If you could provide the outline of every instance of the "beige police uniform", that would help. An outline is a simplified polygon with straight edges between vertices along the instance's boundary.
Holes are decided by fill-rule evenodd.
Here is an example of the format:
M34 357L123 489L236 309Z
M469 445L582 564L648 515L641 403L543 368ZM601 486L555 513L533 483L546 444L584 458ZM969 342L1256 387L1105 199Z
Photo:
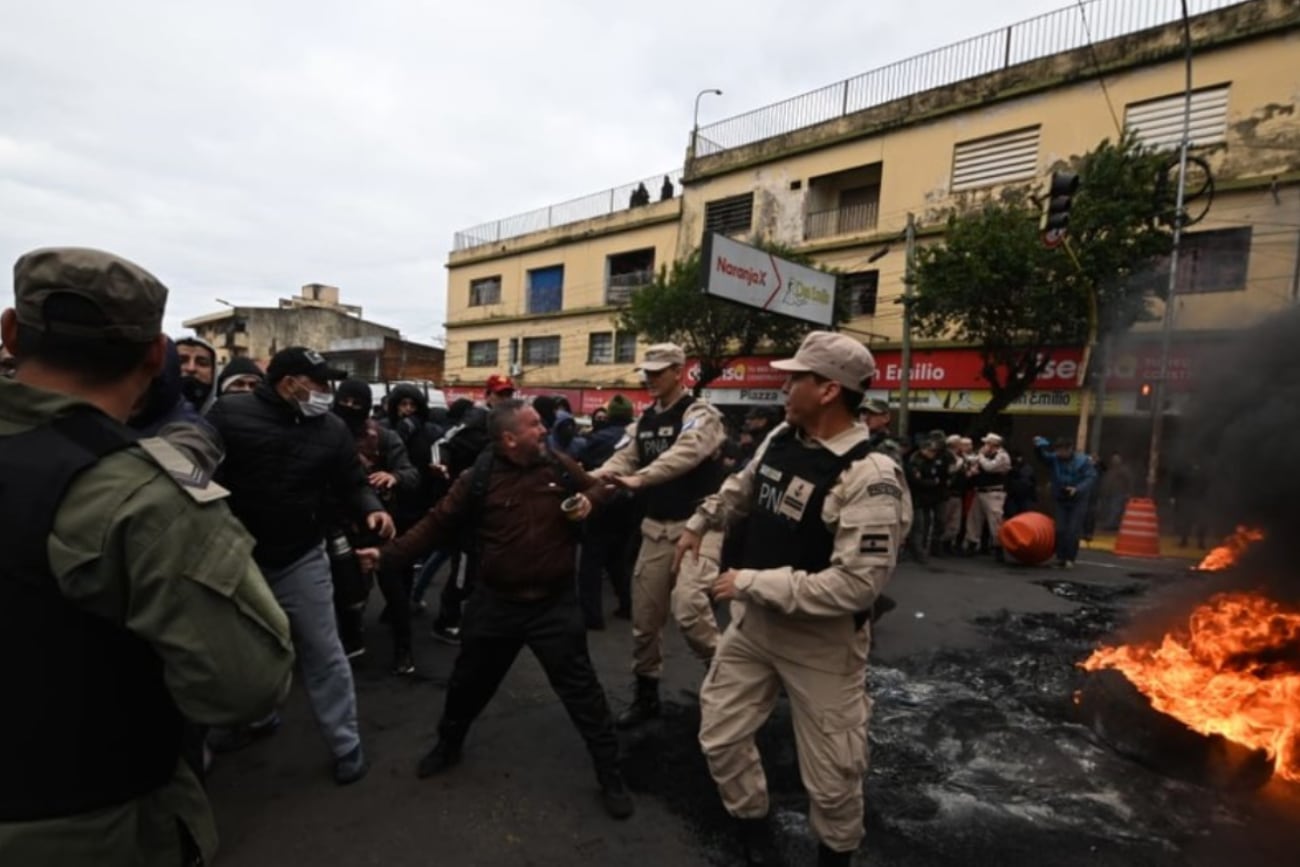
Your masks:
M991 547L999 547L998 536L1002 525L1006 497L1005 484L1011 469L1011 459L1007 452L999 447L994 456L988 457L982 450L974 456L972 464L975 471L975 493L967 519L966 530L967 545L979 546L983 527L987 521Z
M789 696L801 777L810 798L810 821L817 838L838 853L856 849L863 835L863 779L868 763L867 728L872 703L863 689L870 641L870 623L857 628L854 614L869 611L890 577L911 524L911 501L902 470L894 460L874 452L849 465L829 489L820 518L835 539L828 568L812 573L787 567L739 571L730 622L700 693L702 719L699 740L728 813L742 819L762 818L769 810L766 781L753 736L770 714L782 689ZM756 478L768 447L790 426L782 424L769 436L744 471L727 479L718 495L708 498L688 524L693 532L725 529L750 512ZM801 446L843 456L868 438L866 427L856 425L825 442L796 435Z
M703 659L712 658L718 639L718 630L708 593L716 571L722 536L711 537L698 560L688 557L675 580L671 570L676 544L687 521L669 521L646 517L641 523L642 541L632 580L633 636L633 672L642 677L659 678L663 667L662 632L671 610L693 652ZM629 437L599 470L599 474L636 475L643 479L645 490L677 480L711 459L727 439L720 413L708 403L697 399L684 411L681 433L667 450L642 467L635 440L637 427L629 428Z

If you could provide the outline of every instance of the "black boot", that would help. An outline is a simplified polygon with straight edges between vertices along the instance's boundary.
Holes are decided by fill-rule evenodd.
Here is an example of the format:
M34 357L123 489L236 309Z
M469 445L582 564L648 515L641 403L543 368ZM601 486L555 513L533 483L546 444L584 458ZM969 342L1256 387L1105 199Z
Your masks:
M616 724L618 728L632 728L658 716L660 711L659 690L659 679L637 675L636 695L632 704L617 717Z
M767 817L753 819L742 819L738 818L734 820L745 863L749 867L759 867L771 863L768 855L770 843Z
M417 767L417 776L422 779L441 773L455 766L461 761L463 740L461 737L452 737L444 732L440 732L438 740L432 750L421 759Z
M836 852L830 849L823 844L819 844L818 849L818 859L817 863L818 867L851 867L853 852Z
M621 820L631 817L634 812L634 805L631 796L621 775L618 770L598 773L598 777L602 799L606 812L613 818Z

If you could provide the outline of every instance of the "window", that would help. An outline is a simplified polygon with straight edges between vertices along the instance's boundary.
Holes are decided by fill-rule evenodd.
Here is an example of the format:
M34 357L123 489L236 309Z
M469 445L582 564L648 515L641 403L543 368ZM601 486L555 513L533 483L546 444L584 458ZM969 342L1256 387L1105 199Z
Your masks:
M874 230L877 225L883 164L877 162L809 179L808 191L805 202L804 240L811 240Z
M614 363L614 336L612 332L598 332L589 335L589 347L587 364L591 365L610 364Z
M588 365L625 364L634 364L636 359L637 335L632 332L594 332L589 335Z
M874 316L876 312L879 278L879 270L840 274L838 291L849 296L850 313L851 317Z
M469 341L467 367L495 367L498 362L498 340L481 340L479 341Z
M520 342L519 338L509 338L509 365L512 371L520 364Z
M490 277L471 280L470 285L470 291L469 306L481 306L501 304L501 277L498 275Z
M614 361L619 364L632 364L636 363L637 341L637 335L633 332L619 332L615 338Z
M1135 132L1139 141L1152 148L1177 148L1182 142L1185 106L1185 94L1180 93L1126 106L1125 128ZM1209 145L1223 142L1226 137L1226 124L1229 87L1225 84L1191 93L1191 108L1190 141L1192 145Z
M1246 289L1247 272L1252 235L1251 227L1238 228L1184 234L1181 240L1176 291L1180 295L1238 291ZM1153 293L1162 293L1167 290L1169 278L1169 257L1162 257L1135 281L1147 291Z
M753 192L741 195L725 198L706 203L705 210L705 233L717 232L726 235L742 234L750 231L752 224L753 202Z
M548 337L538 337L524 338L522 343L523 353L523 365L528 366L557 366L560 362L560 336L550 336Z
M533 314L559 312L563 306L563 294L564 266L559 265L527 271L528 283L528 313Z
M626 304L635 290L650 284L654 281L655 253L654 247L608 256L607 263L606 304Z
M1040 127L1036 126L957 144L954 149L951 191L955 192L1031 179L1038 173L1038 155Z

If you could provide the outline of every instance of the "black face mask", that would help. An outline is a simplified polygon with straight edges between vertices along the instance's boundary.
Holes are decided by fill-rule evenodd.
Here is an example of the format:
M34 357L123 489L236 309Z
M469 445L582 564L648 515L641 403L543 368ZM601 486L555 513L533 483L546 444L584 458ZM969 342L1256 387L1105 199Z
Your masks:
M354 434L359 434L364 430L366 422L369 418L369 412L364 408L337 405L333 406L333 412L340 417Z
M183 376L181 380L181 392L184 398L196 408L201 408L212 390L212 386L204 383L193 377Z

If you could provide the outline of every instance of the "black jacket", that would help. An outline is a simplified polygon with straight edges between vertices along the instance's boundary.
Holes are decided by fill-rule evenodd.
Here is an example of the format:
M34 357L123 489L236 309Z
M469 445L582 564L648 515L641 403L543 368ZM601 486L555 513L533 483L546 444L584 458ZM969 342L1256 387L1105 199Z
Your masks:
M264 382L253 393L226 395L211 410L208 419L224 440L226 457L217 474L217 481L231 490L230 507L256 540L254 559L261 565L273 568L287 566L323 540L330 494L359 517L384 509L371 488L357 454L355 441L344 422L331 412L309 420Z
M612 457L619 443L628 436L627 429L630 423L620 423L609 423L604 427L590 434L586 439L586 445L576 457L585 470L591 471L598 468Z

